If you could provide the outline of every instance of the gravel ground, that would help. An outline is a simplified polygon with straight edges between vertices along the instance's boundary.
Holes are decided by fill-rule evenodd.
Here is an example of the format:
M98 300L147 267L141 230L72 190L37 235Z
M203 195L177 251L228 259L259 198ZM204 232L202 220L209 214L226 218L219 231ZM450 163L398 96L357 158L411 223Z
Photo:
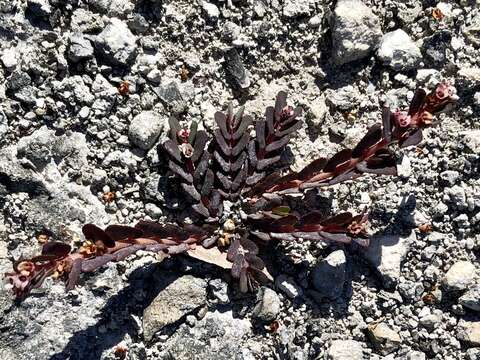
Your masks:
M0 273L10 270L13 259L38 253L42 237L78 242L84 222L133 224L140 219L171 221L189 209L157 146L166 138L170 114L201 122L208 131L214 127L213 114L230 103L246 106L246 112L259 117L281 89L289 92L290 103L304 108L305 125L290 143L291 169L298 169L320 155L328 155L358 141L369 126L380 120L380 107L385 101L394 108L405 106L418 85L430 89L445 78L457 87L460 99L454 111L440 115L441 124L426 131L419 147L399 151L399 177L368 177L311 193L319 202L333 211L371 209L372 246L364 251L305 241L278 245L274 252L276 282L254 294L244 294L218 269L184 257L160 261L155 254L139 253L83 278L81 285L67 294L63 285L49 280L22 304L14 304L9 293L0 289L0 359L356 359L480 359L480 130L477 113L480 109L480 11L478 1L361 0L209 0L0 0ZM128 81L128 95L119 93Z

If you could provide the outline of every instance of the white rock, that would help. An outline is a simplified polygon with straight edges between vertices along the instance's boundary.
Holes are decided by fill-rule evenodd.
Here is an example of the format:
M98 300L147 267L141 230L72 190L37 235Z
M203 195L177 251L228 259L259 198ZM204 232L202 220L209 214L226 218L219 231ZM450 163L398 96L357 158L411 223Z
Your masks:
M401 263L408 251L411 243L416 242L416 236L414 232L412 232L408 237L404 237L392 235L382 235L372 237L369 247L363 250L364 257L374 266L379 273L386 287L390 287L399 279L401 268Z
M407 354L406 359L407 360L424 360L426 359L426 355L423 353L419 351L411 351Z
M463 133L463 142L472 152L477 154L480 153L480 130L469 130L464 132Z
M417 67L422 58L420 50L407 33L400 29L399 29L392 32L385 34L382 39L377 54L380 60L386 65L397 71L403 71L413 69Z
M382 355L386 355L392 352L400 346L402 340L399 334L388 326L387 324L382 322L382 323L370 325L368 327L368 334L374 346L379 350Z
M443 284L447 290L456 291L460 291L466 289L474 283L475 277L475 266L471 262L467 261L459 261L452 265L445 275L443 280Z
M475 346L480 346L480 321L466 321L462 319L459 323L457 329L457 339L464 341L470 345Z
M280 290L290 298L292 299L302 295L303 293L302 289L297 285L293 279L285 275L281 275L276 278L276 279L275 283L277 288Z
M266 288L262 288L261 292L259 293L261 297L253 311L254 316L258 318L263 321L267 322L275 320L279 313L281 308L281 302L279 297L275 291L269 288L264 287Z
M467 86L476 86L480 85L480 68L478 67L465 67L460 69L457 73L458 78L460 82L462 82Z
M412 172L411 163L409 157L406 155L405 154L402 158L401 162L397 166L397 170L398 176L406 178L410 177Z
M144 311L143 316L143 323L144 335L147 340L151 339L155 333L167 325L175 322L202 305L206 303L207 289L206 291L207 284L205 280L188 275L185 275L173 281L165 287Z
M136 57L137 53L136 37L130 30L125 22L117 18L111 18L110 22L98 36L94 39L95 43L95 46L105 58L108 61L114 64L125 65L132 63Z
M15 48L12 47L12 48L5 49L0 59L7 70L8 71L13 71L17 65L17 61Z
M140 148L145 150L149 150L155 143L159 136L162 129L164 125L164 120L160 118L158 114L157 114L152 111L144 111L136 116L132 121L129 127L129 138L132 143Z
M336 64L339 65L363 58L369 55L373 50L377 48L382 35L379 18L360 0L340 0L336 5L333 16L332 36L333 42L333 59Z
M203 1L202 3L202 7L209 19L213 20L218 19L219 15L220 17L220 12L217 6L216 5L206 1Z
M364 360L362 344L360 342L352 340L333 340L328 351L328 359L333 360Z
M283 12L284 16L288 18L292 18L310 14L310 0L285 0L283 8Z

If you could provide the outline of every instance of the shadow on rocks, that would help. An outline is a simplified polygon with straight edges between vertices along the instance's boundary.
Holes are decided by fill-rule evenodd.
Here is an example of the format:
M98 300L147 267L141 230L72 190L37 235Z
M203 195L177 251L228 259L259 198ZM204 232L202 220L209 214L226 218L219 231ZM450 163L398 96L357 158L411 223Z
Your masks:
M147 268L143 267L136 270L130 275L129 285L123 289L116 295L110 298L106 304L100 311L97 323L81 331L76 333L72 336L62 352L52 355L49 360L79 359L86 360L96 360L101 358L104 351L113 347L123 340L125 335L129 333L132 338L138 338L138 326L133 319L131 315L141 317L144 309L151 303L160 292L177 278L169 277L170 282L162 282L161 286L152 286L153 273L158 264L151 264ZM143 300L138 300L137 293L145 293ZM144 278L144 273L150 273L150 276ZM178 272L177 277L182 276Z

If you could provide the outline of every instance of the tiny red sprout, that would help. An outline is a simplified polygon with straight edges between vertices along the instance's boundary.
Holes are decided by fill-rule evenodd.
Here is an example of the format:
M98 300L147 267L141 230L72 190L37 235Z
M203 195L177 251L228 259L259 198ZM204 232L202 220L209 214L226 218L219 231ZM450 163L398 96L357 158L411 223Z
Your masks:
M177 136L183 141L181 142L188 142L189 134L190 136L190 131L188 129L184 128L185 129L182 129L177 132Z
M436 97L440 100L444 100L448 98L452 98L456 97L456 88L447 83L441 83L437 88L435 92Z
M285 106L282 110L281 114L282 118L288 118L293 116L294 114L294 108L291 106Z
M128 351L128 349L125 345L121 344L120 344L116 346L114 352L115 356L119 359L125 359L126 355Z
M407 112L398 110L394 113L395 118L397 122L400 127L408 127L411 123L411 117Z
M126 80L125 80L121 82L118 88L118 91L120 95L124 96L128 95L129 91L129 82Z

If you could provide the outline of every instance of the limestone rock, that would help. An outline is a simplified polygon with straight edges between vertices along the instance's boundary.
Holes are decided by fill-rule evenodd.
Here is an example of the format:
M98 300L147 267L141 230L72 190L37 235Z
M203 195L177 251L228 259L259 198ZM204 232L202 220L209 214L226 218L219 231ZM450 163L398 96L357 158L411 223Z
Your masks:
M333 43L333 56L335 64L340 65L360 59L369 55L378 45L382 35L379 18L360 0L339 0L334 10L332 31Z
M144 150L149 150L154 145L160 134L162 130L164 125L164 121L157 114L152 111L146 111L137 115L132 121L129 127L129 132L128 132L130 141L135 145Z
M143 316L143 326L144 336L147 341L151 340L155 333L160 330L165 326L174 323L204 304L206 303L207 289L207 284L205 280L188 275L185 275L175 280L165 287L144 311Z
M382 279L384 286L389 287L393 286L397 281L400 275L401 263L407 253L411 243L416 242L416 236L413 231L409 236L405 237L390 235L375 236L371 239L369 247L363 250L364 257L376 268Z
M384 323L380 323L378 324L369 325L368 330L368 334L374 346L379 350L381 354L386 355L392 352L397 349L400 345L402 341L400 335L386 324Z
M377 54L380 60L386 65L397 71L404 71L416 68L422 57L420 50L407 33L400 29L385 34L382 39Z
M137 54L136 38L129 29L126 23L116 18L112 18L109 23L104 29L95 39L95 46L99 52L103 55L106 60L113 64L120 65L127 65L133 62Z
M445 275L443 280L443 284L446 290L455 291L459 291L464 290L474 283L475 277L475 266L471 262L467 261L459 261L452 265Z

